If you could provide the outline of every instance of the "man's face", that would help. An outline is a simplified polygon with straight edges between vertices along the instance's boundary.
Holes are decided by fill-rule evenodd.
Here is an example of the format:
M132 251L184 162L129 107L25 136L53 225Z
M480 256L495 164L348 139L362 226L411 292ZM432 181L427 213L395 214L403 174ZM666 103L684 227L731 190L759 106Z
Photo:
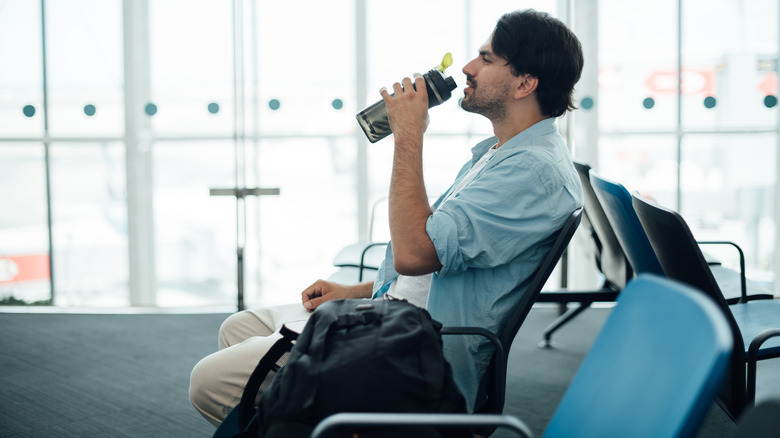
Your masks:
M492 35L480 49L478 56L467 64L462 70L467 78L467 86L464 90L464 97L461 102L461 106L464 110L482 115L493 121L502 120L506 115L507 105L510 98L514 77L506 60L494 54L492 50Z

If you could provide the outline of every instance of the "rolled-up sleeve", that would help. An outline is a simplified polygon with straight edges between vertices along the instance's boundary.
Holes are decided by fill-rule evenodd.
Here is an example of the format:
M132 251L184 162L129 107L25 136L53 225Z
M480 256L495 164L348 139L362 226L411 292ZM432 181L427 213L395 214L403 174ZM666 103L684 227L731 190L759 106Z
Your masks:
M442 267L438 274L443 277L462 272L470 268L489 268L507 263L529 247L546 238L551 231L556 229L556 218L550 203L556 201L551 189L555 184L545 180L551 173L538 162L521 153L491 164L463 190L441 204L427 220L426 229L434 245Z

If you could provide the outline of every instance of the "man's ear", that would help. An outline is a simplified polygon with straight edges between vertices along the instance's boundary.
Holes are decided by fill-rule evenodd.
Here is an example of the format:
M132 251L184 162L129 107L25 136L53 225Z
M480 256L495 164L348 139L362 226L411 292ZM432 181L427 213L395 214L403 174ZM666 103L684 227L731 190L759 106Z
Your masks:
M529 74L525 74L518 77L516 82L514 96L516 99L520 99L526 97L531 94L535 91L538 85L538 78Z

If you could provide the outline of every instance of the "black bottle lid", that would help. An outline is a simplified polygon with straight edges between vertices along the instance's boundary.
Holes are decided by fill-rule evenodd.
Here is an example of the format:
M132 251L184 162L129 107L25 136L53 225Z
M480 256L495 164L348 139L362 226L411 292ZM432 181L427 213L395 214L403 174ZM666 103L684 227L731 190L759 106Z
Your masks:
M428 95L429 107L433 107L442 103L450 98L454 89L457 88L457 85L452 77L443 75L443 73L436 69L432 69L423 75L426 80L426 84Z

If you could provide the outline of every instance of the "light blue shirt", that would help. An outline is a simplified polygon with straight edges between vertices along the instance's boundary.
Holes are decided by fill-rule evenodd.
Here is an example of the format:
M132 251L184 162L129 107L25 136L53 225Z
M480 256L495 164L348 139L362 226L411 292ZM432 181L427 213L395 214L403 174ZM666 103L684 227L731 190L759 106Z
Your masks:
M568 150L556 127L555 119L548 118L521 132L498 149L485 166L466 187L445 202L446 191L434 204L434 213L427 219L426 230L434 245L442 267L432 278L426 307L433 318L446 326L472 326L483 327L496 333L525 291L529 281L551 246L556 234L572 211L583 206L582 188ZM444 336L445 355L452 366L455 380L465 397L470 411L474 409L475 400L493 352L490 342L474 336ZM384 294L398 274L393 268L392 246L388 245L386 256L374 282L374 298ZM486 151L497 143L494 136L481 142L472 149L473 158L462 167L453 185L457 184Z

